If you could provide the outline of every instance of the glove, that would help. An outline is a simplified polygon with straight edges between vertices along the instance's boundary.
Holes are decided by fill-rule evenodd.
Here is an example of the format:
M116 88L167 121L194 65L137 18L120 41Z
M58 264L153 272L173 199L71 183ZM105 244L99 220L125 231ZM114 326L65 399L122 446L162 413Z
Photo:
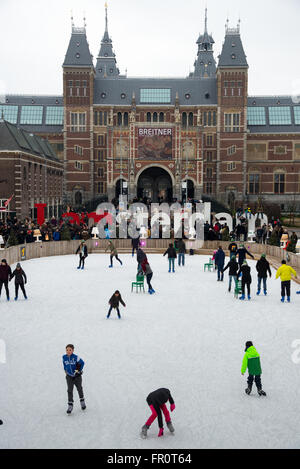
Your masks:
M159 437L163 436L164 429L162 428L161 427L158 434L158 438Z
M82 373L80 370L75 370L75 377L80 376Z
M170 405L170 409L172 413L175 409L175 403L174 403Z

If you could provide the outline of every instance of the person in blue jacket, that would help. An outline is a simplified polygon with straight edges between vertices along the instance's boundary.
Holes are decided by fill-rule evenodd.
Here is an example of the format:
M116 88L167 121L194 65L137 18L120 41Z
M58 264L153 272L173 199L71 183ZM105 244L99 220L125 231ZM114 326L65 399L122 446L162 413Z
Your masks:
M73 407L74 400L73 397L73 390L75 384L79 395L82 411L86 409L86 407L82 385L82 372L84 365L84 361L76 355L74 353L74 345L68 344L66 347L66 354L62 358L64 369L66 375L68 398L68 405L67 414L71 414Z
M225 258L225 254L221 246L220 245L217 252L215 255L215 264L217 268L217 281L223 281L224 274L223 273Z

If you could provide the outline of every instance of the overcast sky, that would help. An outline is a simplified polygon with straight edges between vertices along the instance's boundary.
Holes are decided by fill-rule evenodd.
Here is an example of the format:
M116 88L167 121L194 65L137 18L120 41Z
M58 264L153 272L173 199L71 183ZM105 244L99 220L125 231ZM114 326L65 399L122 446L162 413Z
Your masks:
M300 0L114 0L108 0L108 24L120 72L124 73L127 67L128 76L176 76L185 77L192 70L197 51L196 43L199 32L203 32L205 4L208 9L208 29L215 41L214 53L216 61L221 50L225 32L225 23L228 16L230 27L235 27L241 17L241 35L249 66L249 95L300 94ZM98 54L105 24L104 0L0 0L1 35L0 58L0 96L6 93L27 94L62 94L62 65L71 34L71 9L73 12L75 26L83 26L84 11L86 16L88 42L95 61Z

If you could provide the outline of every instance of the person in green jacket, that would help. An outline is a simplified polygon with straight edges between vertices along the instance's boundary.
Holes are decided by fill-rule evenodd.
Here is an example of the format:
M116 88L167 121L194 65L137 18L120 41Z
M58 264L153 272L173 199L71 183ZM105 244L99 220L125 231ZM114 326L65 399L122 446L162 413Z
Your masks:
M253 382L255 379L255 382L259 396L266 396L266 393L262 390L261 377L262 371L260 361L260 357L253 344L251 341L246 341L245 354L243 359L241 372L243 376L246 371L248 367L249 374L247 382L249 387L245 389L246 394L250 395L252 388Z

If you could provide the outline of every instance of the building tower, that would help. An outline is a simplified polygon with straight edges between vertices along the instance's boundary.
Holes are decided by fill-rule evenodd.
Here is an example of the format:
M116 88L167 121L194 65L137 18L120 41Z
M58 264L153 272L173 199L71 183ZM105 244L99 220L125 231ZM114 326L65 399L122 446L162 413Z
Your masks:
M101 43L99 54L97 58L96 70L96 74L97 78L111 78L118 77L120 73L117 67L116 55L113 51L112 40L109 35L108 30L108 25L107 2L105 5L105 31Z
M215 77L216 71L216 64L213 53L213 47L214 41L211 35L208 34L207 29L207 7L205 10L205 23L204 34L200 34L197 41L198 49L197 58L194 64L194 72L190 74L190 77Z
M93 105L94 83L95 72L93 64L93 58L90 52L87 40L85 18L83 27L75 27L72 19L72 32L69 44L63 65L64 120L64 127L63 131L64 141L64 167L65 171L64 190L65 198L64 203L79 206L83 205L94 196L94 183L93 132Z
M217 188L216 192L219 199L225 201L229 206L234 207L236 200L243 201L246 195L246 152L247 130L247 105L248 83L248 66L240 35L240 20L236 28L229 28L227 19L225 35L225 38L219 60L217 72L218 116L216 184Z

